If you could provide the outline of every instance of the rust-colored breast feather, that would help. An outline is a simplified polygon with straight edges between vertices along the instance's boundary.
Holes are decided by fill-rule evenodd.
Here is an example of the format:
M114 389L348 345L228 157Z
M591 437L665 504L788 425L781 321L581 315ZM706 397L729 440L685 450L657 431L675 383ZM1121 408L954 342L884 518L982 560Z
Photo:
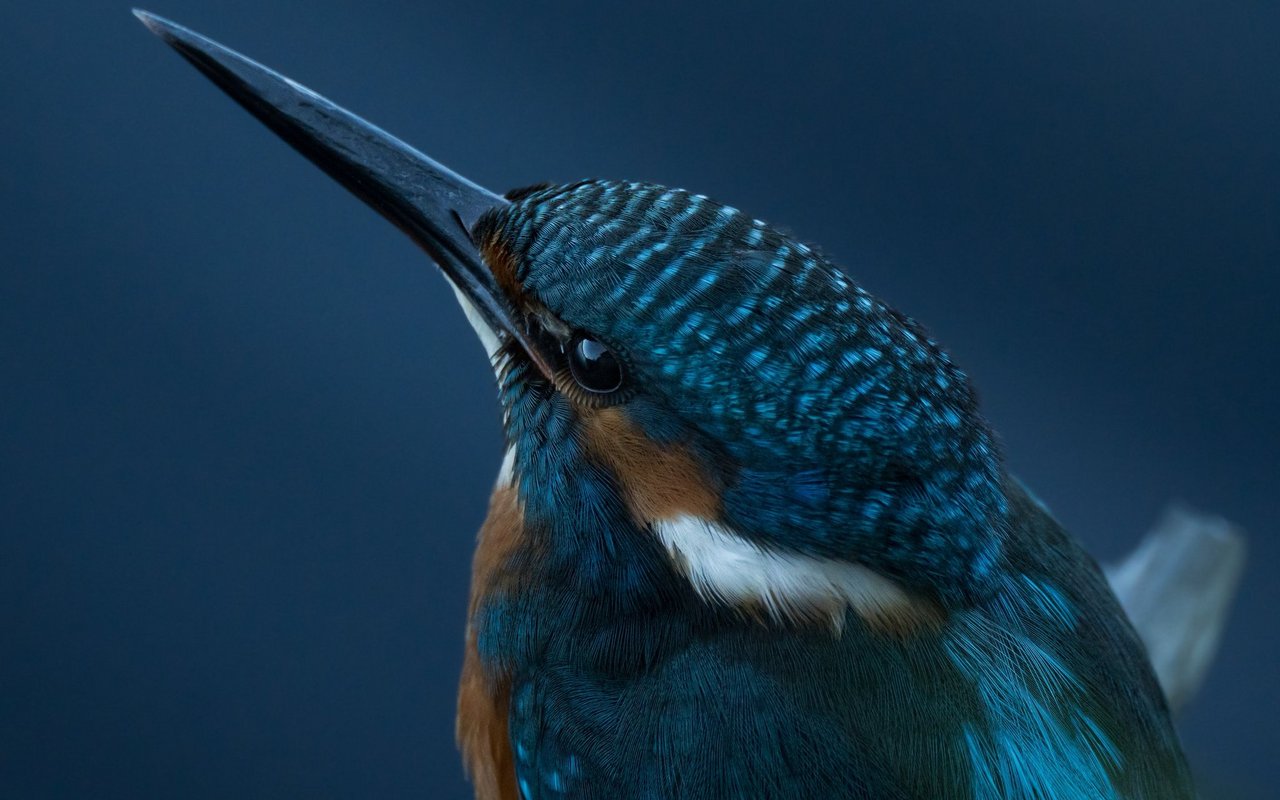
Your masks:
M466 640L466 651L460 685L456 733L468 773L473 783L477 800L518 800L515 772L508 733L509 676L488 670L478 654L474 615L483 598L506 579L503 568L523 535L523 516L514 487L499 485L491 497L488 515L480 531L474 559Z

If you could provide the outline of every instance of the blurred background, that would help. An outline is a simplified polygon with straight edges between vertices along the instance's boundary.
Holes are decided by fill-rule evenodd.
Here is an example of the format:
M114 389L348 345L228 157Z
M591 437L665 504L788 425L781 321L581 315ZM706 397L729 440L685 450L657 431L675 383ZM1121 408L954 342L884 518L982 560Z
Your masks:
M0 6L0 175L0 798L468 797L452 735L470 550L501 455L499 420L484 356L431 264L401 235L265 130L148 32L120 4L88 0ZM1280 436L1280 7L1274 2L872 3L486 3L162 0L151 8L284 71L494 189L591 176L651 180L707 193L818 242L871 290L926 323L975 379L1014 469L1102 559L1125 553L1172 498L1225 515L1251 532L1250 562L1218 662L1179 726L1208 797L1271 798L1280 779L1277 497Z

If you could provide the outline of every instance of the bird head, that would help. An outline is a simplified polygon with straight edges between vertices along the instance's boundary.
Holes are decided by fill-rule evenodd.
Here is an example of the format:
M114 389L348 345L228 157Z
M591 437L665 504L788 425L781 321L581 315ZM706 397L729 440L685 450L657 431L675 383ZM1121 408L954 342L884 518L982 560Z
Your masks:
M690 541L689 526L708 526L718 537L733 537L765 552L856 563L917 589L942 594L971 592L995 554L993 543L969 532L999 529L999 461L966 379L924 330L851 282L817 250L732 207L689 192L640 183L586 181L513 193L511 202L482 215L471 232L484 263L536 352L510 346L495 351L510 439L515 447L537 447L537 411L555 408L572 419L586 452L611 471L632 516L686 558L702 543Z
M943 607L981 595L1000 556L1003 470L993 437L978 411L967 379L923 329L859 287L814 248L732 207L689 192L641 183L588 181L492 194L389 135L275 72L173 23L145 14L142 20L249 111L416 240L443 270L494 364L516 485L526 514L568 516L591 514L565 489L567 477L587 471L609 488L595 502L630 520L637 535L653 537L672 566L712 603L759 604L780 615L841 606L872 610L920 598Z

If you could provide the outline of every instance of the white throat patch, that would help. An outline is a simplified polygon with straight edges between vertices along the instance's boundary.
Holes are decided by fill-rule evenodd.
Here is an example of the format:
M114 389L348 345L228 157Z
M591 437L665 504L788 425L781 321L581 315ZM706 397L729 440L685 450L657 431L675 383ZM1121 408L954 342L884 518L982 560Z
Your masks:
M499 352L500 346L497 335L484 320L481 314L454 282L445 274L445 278L454 292L459 304L485 350L492 363Z
M843 626L846 609L852 609L875 628L911 627L933 613L931 606L916 599L894 582L859 564L776 551L757 545L719 523L690 515L681 515L675 518L653 521L650 526L703 599L731 606L761 607L774 621L829 621L838 632Z

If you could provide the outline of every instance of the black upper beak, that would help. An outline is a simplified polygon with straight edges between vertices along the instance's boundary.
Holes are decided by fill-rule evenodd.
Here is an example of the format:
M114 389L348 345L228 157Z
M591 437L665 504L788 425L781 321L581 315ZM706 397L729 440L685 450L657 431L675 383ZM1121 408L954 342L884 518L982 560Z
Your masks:
M508 201L460 176L396 138L293 81L193 31L141 10L133 11L139 19L241 105L301 153L409 235L429 254L497 336L506 333L522 343L537 363L542 361L485 264L470 236L472 226L487 211L508 205Z

